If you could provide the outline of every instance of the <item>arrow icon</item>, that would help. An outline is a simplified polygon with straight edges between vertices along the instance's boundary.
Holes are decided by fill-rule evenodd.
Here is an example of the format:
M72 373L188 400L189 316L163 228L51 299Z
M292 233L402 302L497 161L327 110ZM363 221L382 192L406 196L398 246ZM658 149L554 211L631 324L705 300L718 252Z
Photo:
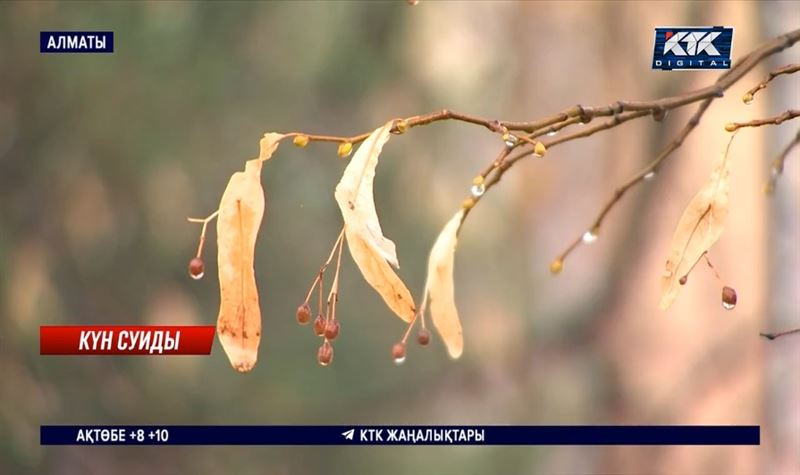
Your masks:
M353 440L354 434L355 429L351 429L349 430L342 433L342 434L346 440Z

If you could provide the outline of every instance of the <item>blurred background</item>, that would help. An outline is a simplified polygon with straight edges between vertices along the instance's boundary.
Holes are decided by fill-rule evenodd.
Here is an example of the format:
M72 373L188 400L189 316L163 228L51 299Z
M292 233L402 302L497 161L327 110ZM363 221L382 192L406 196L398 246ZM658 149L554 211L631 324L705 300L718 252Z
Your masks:
M710 255L726 284L737 288L740 304L731 312L720 306L720 284L700 266L669 311L658 311L660 277L674 227L685 205L706 180L727 140L724 123L771 116L800 104L796 77L781 77L746 107L739 98L773 68L800 60L800 46L767 60L714 102L701 123L654 180L634 188L611 213L596 243L576 249L557 278L548 273L549 262L588 226L616 187L654 157L682 127L695 107L673 111L661 124L647 118L551 150L545 159L520 162L481 202L463 228L456 258L456 297L464 327L465 355L451 362L437 336L428 349L412 345L405 365L394 366L389 350L405 328L366 284L349 258L344 260L339 315L343 324L332 367L316 363L317 338L293 316L342 224L332 191L345 165L332 144L284 145L262 171L269 206L255 252L264 328L258 366L248 375L234 373L217 341L210 357L39 357L39 324L215 324L219 301L215 258L206 258L206 279L193 282L185 269L196 248L199 226L186 223L186 216L205 216L215 208L229 176L257 153L259 137L268 130L349 135L372 130L388 119L445 108L506 120L536 119L576 104L597 105L669 95L711 84L719 73L651 71L654 26L734 25L734 59L767 39L800 26L800 8L790 2L422 2L416 7L396 2L69 2L4 2L0 7L0 474L434 473L800 473L800 338L765 341L757 333L800 325L800 157L794 152L772 198L761 193L770 162L796 132L798 124L743 130L734 143L731 212L725 233ZM39 424L761 424L761 447L140 447L39 447ZM501 140L480 127L448 122L415 129L388 142L374 187L384 232L397 243L402 278L417 296L423 286L426 256L439 230L468 194L471 179L496 153ZM114 30L116 51L110 55L43 55L38 52L39 30ZM216 255L212 229L206 256Z

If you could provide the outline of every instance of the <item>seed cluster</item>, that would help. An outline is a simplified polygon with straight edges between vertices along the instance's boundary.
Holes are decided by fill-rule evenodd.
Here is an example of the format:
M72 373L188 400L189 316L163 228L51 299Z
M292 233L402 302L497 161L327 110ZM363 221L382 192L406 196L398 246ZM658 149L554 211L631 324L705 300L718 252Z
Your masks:
M323 366L328 366L332 363L334 354L333 341L337 339L340 333L341 324L336 314L336 307L338 300L338 285L342 251L345 238L343 229L342 230L327 259L322 265L311 286L303 303L296 308L296 321L301 325L306 325L310 323L315 335L324 339L317 351L317 362ZM425 311L423 310L416 314L409 324L401 341L393 345L391 353L395 364L401 364L406 358L406 341L418 318ZM324 298L325 284L324 286L325 277L328 267L333 261L336 256L333 280L327 298ZM422 318L422 327L418 330L416 338L419 345L426 346L430 343L430 332L425 327L424 318ZM312 320L313 310L310 302L316 290L318 296L316 312L316 317Z

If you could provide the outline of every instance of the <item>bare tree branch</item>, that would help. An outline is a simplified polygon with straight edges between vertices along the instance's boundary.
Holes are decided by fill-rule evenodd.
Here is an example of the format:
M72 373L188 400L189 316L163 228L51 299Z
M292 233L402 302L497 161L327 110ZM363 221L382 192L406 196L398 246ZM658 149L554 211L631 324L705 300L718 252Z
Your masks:
M739 123L734 122L726 124L725 129L729 132L733 132L744 127L758 127L766 125L778 125L783 122L800 116L800 110L790 109L779 115L769 118L752 120L747 122Z
M764 59L793 45L800 40L800 28L768 41L739 60L714 83L708 86L681 94L648 101L618 101L609 105L596 107L577 105L550 116L530 121L521 122L490 119L445 109L427 114L395 119L391 132L401 134L411 128L445 120L453 120L478 125L502 136L505 145L497 155L475 178L480 184L480 191L463 201L464 220L486 191L497 184L505 173L516 163L527 156L542 156L547 149L568 142L587 137L641 117L651 116L658 121L662 120L669 111L694 103L700 103L695 113L679 133L649 165L616 189L611 198L600 211L587 232L591 236L596 234L607 215L627 191L639 183L652 177L665 160L677 149L696 126L713 100L723 96L725 91ZM359 143L369 136L369 132L352 136L336 136L307 134L302 132L289 132L286 137L303 137L301 141L295 140L295 145L304 146L311 141L347 143ZM537 138L579 124L587 124L597 117L612 117L606 121L560 137L542 141ZM578 236L557 259L559 271L561 261L579 245L582 239ZM792 66L772 72L772 77L793 72ZM772 123L779 123L792 117L772 119ZM796 111L787 111L788 115L800 114ZM737 123L737 128L745 125Z
M745 104L750 104L753 100L756 93L761 90L767 87L767 86L776 76L792 74L800 70L800 64L791 64L777 69L769 73L767 77L760 83L751 89L743 95L742 99Z
M780 337L796 333L800 333L800 328L792 329L774 333L760 333L760 335L770 340L773 340Z

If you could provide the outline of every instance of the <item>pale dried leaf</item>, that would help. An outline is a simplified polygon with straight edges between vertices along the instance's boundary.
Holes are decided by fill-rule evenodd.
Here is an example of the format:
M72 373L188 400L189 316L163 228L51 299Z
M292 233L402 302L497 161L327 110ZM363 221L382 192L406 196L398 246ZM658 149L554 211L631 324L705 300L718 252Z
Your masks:
M221 301L217 324L217 331L222 345L234 369L243 373L250 370L255 366L261 335L261 317L258 292L254 272L254 260L255 244L265 208L264 194L260 181L262 162L270 158L282 136L275 134L265 134L261 141L261 152L259 158L247 161L244 171L232 175L220 201L217 223L218 266Z
M679 281L682 276L687 275L695 264L716 242L723 232L725 220L728 214L729 170L726 150L721 162L702 189L692 199L679 220L670 245L670 253L662 279L661 301L659 305L662 310L667 309L675 300L680 287Z
M280 141L284 136L283 134L273 133L267 133L260 139L260 149L259 160L264 161L269 160L274 152L277 148Z
M451 358L459 358L463 350L463 342L462 329L455 303L453 274L454 268L454 255L457 243L457 236L463 217L463 208L451 218L441 231L431 250L428 261L428 272L425 291L429 302L433 324L441 336Z
M390 309L405 321L409 321L414 317L415 307L411 293L389 265L399 267L394 243L383 235L375 207L373 195L373 186L375 171L382 148L389 138L392 121L374 131L360 146L346 168L340 181L335 190L335 198L341 211L345 224L345 235L351 255L365 279L381 296Z

